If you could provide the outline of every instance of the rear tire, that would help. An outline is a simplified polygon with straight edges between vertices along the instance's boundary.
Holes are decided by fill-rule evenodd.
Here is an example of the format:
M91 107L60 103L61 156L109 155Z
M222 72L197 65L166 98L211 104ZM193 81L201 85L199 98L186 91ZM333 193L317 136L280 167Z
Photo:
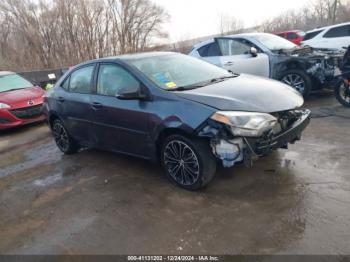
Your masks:
M163 141L161 149L161 163L166 174L169 180L182 188L193 191L201 188L207 185L213 178L216 172L216 158L213 153L208 141L197 138L192 138L190 139L181 135L171 135Z
M290 86L299 92L304 98L308 97L312 89L312 81L310 77L303 71L299 69L292 69L284 72L279 79L282 82Z
M80 148L76 141L71 137L66 129L63 124L61 120L57 119L53 121L52 126L52 130L53 134L56 144L61 151L65 154L72 154L76 153L79 149Z

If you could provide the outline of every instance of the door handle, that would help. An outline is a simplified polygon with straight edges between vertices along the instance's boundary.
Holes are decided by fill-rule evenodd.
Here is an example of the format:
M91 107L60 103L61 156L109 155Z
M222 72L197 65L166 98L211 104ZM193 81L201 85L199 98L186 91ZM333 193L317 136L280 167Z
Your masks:
M230 61L227 62L223 65L227 66L230 66L234 64L234 62Z
M63 102L66 100L62 97L58 97L58 101L62 103Z
M91 107L93 108L91 109L97 110L102 108L104 106L100 103L96 102L92 102Z

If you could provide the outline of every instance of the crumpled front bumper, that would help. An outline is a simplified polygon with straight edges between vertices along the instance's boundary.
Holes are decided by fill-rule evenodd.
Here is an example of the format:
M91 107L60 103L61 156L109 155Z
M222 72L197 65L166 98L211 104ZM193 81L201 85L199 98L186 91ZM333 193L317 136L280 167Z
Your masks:
M279 148L288 148L288 144L300 140L303 132L310 122L311 111L307 109L303 110L298 110L298 116L296 120L286 128L274 135L272 131L262 137L237 137L230 139L225 138L220 135L220 132L216 133L214 137L212 137L211 144L214 153L218 158L222 160L224 167L232 167L237 163L243 161L246 166L251 166L253 161L259 157L269 154L272 151Z
M296 141L300 140L302 132L303 132L310 122L311 111L307 109L303 110L299 110L303 113L302 114L299 119L292 124L288 129L277 135L266 138L245 138L248 148L253 154L260 155L265 155L275 149L282 148L287 148L288 143L293 143Z

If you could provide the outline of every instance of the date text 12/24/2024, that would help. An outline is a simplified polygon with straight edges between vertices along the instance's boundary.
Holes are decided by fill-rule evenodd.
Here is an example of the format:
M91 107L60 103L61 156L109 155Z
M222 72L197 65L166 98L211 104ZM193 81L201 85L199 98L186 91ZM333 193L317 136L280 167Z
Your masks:
M219 258L216 256L200 255L202 256L163 256L159 255L161 256L128 256L127 259L129 261L190 261L188 262L195 261L219 261Z

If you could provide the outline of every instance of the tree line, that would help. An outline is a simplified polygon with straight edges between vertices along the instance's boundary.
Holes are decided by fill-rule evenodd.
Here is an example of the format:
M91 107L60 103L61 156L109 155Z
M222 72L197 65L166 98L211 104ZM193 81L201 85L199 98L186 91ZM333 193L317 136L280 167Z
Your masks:
M167 37L167 33L163 30L162 26L169 18L168 13L161 7L148 0L23 0L1 0L0 5L0 70L11 70L18 71L69 66L74 65L82 61L96 58L140 51L155 43L160 39Z
M260 30L266 32L278 32L295 29L303 30L305 31L316 28L350 21L350 0L314 0L302 7L301 9L285 11L280 15L264 22L260 25Z
M149 0L0 0L0 70L8 70L19 71L39 69L67 67L91 59L147 50L152 46L156 46L159 40L166 39L168 35L162 27L170 18L166 10ZM312 0L301 9L285 11L281 15L265 21L256 29L260 31L273 33L293 29L308 30L319 27L350 21L350 0ZM243 22L228 14L222 14L218 19L218 33L224 34L243 31Z

